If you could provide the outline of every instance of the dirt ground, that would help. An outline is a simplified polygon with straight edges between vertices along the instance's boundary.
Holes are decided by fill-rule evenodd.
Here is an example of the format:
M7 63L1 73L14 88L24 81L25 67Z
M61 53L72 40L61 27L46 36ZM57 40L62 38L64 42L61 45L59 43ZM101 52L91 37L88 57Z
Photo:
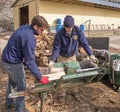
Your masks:
M64 105L57 105L59 106L54 105L51 103L53 100L50 95L50 93L49 92L46 98L46 102L44 104L43 112L120 112L120 93L115 91L101 82L95 82L97 83L86 84L88 85L79 86L79 90L80 100L78 101L76 101L72 95L68 93L66 95L66 104ZM4 108L5 99L5 95L7 86L7 78L8 80L7 74L2 72L1 67L0 68L0 105L0 112L13 112L13 108L10 110L9 111ZM38 94L31 94L25 97L26 108L31 112L40 112L40 101L38 95ZM34 79L33 81L33 76L29 73L27 73L26 78L27 85L28 89L32 84L33 86ZM120 51L119 49L111 48L110 46L110 51L116 53L120 53Z

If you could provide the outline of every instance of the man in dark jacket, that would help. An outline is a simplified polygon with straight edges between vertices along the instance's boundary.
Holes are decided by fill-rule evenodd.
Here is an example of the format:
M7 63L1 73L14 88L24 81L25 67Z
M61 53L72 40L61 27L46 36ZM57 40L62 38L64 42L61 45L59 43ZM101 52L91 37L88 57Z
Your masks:
M15 88L18 91L25 91L26 89L25 74L23 62L31 72L37 79L40 83L45 84L46 84L49 82L48 77L42 76L35 62L35 53L34 55L36 44L36 40L34 35L37 35L42 33L48 26L48 24L44 17L37 15L39 16L35 16L32 20L31 25L24 25L17 29L11 36L7 44L2 53L2 61L3 67L6 71L8 75L9 79L8 80L8 89L7 89L5 105L7 109L9 109L13 106L13 102L15 104L15 108L14 112L27 112L29 111L25 108L24 97L20 97L16 98L16 103L12 98L8 98L9 93L11 93L11 88Z
M53 43L53 47L52 54L50 58L49 67L52 67L55 61L57 60L57 62L70 61L76 61L76 55L78 51L78 45L81 45L84 49L90 58L93 62L97 62L97 58L93 55L92 50L90 48L86 38L84 34L80 29L80 28L74 25L74 18L72 16L68 15L67 15L64 20L63 24L63 28L59 31L57 33L55 37L55 39ZM62 98L61 97L65 95L65 91L61 90L63 91L58 92L61 94L58 95L61 101ZM76 95L77 96L75 96L77 100L78 100L77 89L73 90Z
M56 34L55 39L53 45L52 56L51 54L49 66L53 66L53 65L57 58L57 61L67 61L71 60L72 61L76 61L76 56L78 49L78 45L81 45L84 49L92 61L95 62L97 61L97 59L93 54L91 49L90 48L86 38L84 34L80 29L80 28L74 25L74 18L71 16L67 15L64 20L63 26L65 26Z

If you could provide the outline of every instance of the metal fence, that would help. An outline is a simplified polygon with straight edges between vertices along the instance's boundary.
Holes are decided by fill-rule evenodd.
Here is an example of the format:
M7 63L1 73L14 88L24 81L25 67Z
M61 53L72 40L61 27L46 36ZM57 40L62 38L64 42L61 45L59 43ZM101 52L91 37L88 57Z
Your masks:
M115 30L116 29L120 29L120 24L110 24L112 25L104 24L91 24L89 25L83 25L85 26L85 30L106 30L111 29Z

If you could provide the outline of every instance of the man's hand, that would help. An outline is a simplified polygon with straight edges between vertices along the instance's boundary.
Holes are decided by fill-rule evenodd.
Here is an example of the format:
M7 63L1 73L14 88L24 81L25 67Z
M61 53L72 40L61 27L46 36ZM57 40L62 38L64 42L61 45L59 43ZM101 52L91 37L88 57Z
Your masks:
M38 81L43 84L48 84L49 82L48 78L50 78L46 76L42 76L41 80Z
M94 63L98 63L99 62L97 58L93 55L91 55L90 58Z
M53 67L54 63L54 61L50 61L48 65L48 67Z

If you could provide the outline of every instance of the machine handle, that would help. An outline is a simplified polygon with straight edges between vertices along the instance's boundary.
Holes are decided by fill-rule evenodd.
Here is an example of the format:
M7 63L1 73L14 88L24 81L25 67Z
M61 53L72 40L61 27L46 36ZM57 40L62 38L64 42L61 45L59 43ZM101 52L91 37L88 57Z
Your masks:
M87 72L92 71L101 70L103 68L98 67L96 68L92 68L82 69L78 69L77 68L76 73Z

